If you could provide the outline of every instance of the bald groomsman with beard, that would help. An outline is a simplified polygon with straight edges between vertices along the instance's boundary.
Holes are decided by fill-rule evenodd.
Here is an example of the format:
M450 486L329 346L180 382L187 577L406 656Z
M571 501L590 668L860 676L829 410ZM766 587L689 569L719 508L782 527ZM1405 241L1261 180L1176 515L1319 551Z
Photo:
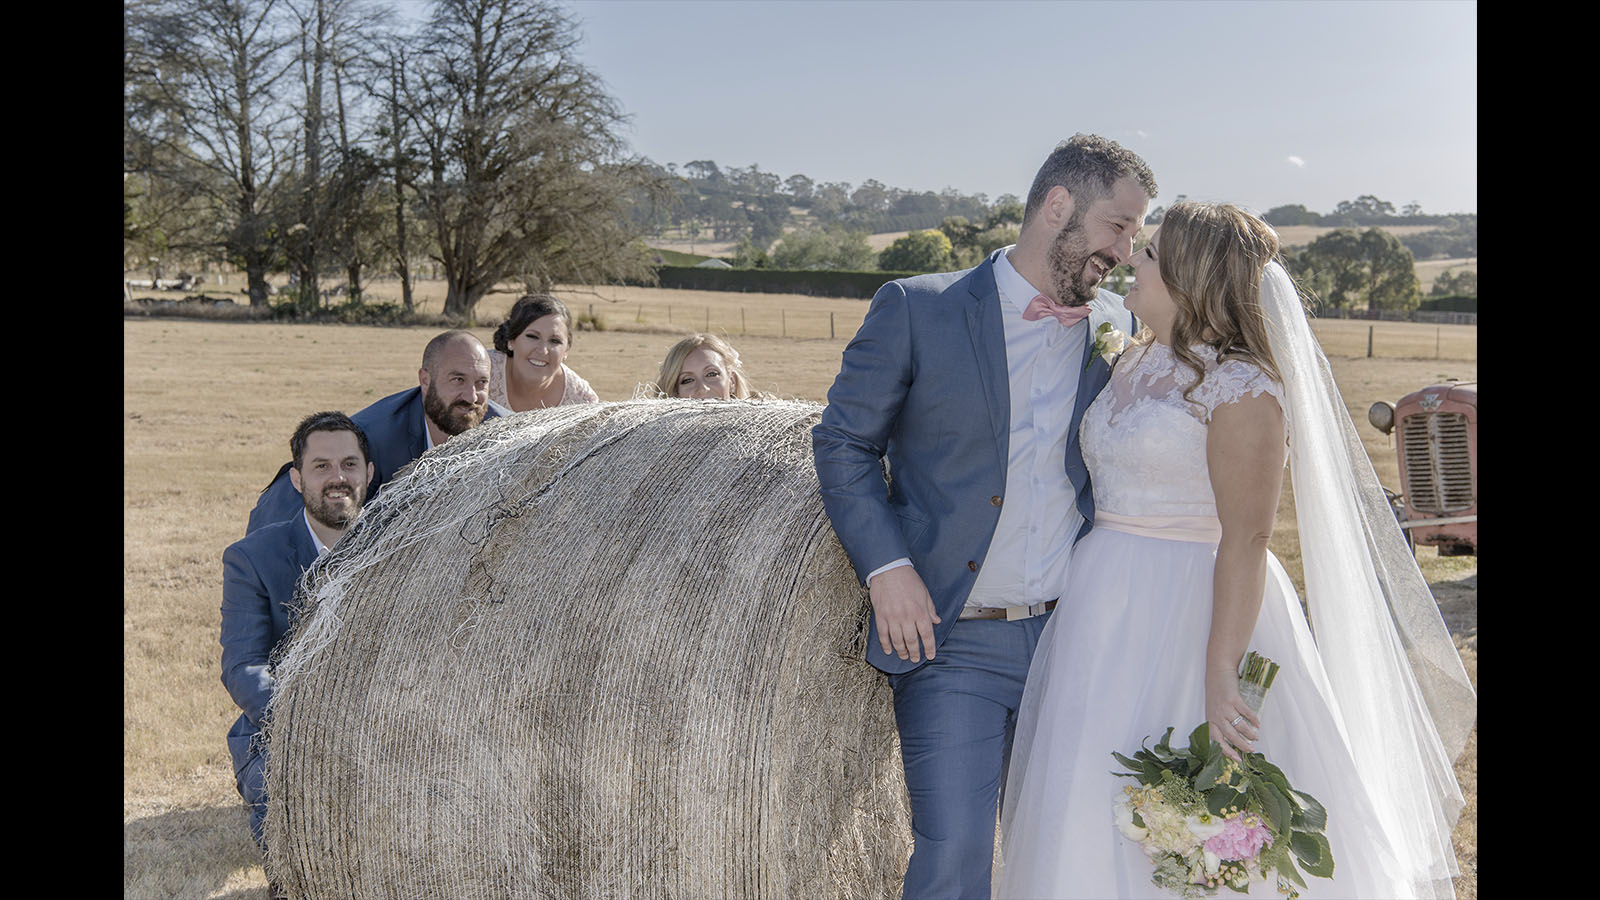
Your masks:
M418 375L418 386L390 395L365 408L350 418L368 435L375 472L369 495L375 499L383 485L405 466L430 449L475 426L487 418L512 414L510 410L488 399L490 364L487 351L476 337L463 330L450 330L435 337L426 345ZM286 463L261 495L248 520L247 535L268 524L293 518L300 509L300 500L288 481L291 464Z
M290 439L291 457L289 480L301 502L300 515L262 527L227 548L223 555L223 594L221 610L222 681L242 713L226 736L239 791L249 807L249 825L253 839L264 849L263 825L266 808L264 776L265 752L257 738L275 684L268 657L291 626L290 605L300 574L339 539L363 506L374 471L366 435L351 419L340 412L320 412L303 419Z

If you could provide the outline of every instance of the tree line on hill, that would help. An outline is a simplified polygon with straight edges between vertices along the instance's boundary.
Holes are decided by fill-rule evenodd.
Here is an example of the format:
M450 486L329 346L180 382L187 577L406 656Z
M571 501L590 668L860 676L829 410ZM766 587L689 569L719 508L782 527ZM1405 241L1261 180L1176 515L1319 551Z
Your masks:
M430 260L448 282L444 313L471 320L476 303L498 282L513 281L538 291L563 283L612 283L652 279L656 257L643 239L669 235L739 241L730 261L742 268L933 271L967 267L1016 239L1023 208L1018 196L904 190L870 179L858 186L700 160L664 166L630 153L618 134L625 117L598 77L576 60L577 30L565 12L549 0L432 0L419 27L401 28L392 11L364 0L124 0L124 267L159 261L225 261L245 272L251 305L269 304L268 274L289 273L291 300L302 310L318 306L320 279L342 276L348 302L359 304L369 277L394 273L409 313L418 260ZM1292 256L1298 274L1341 304L1415 305L1415 274L1406 288L1411 256L1476 255L1476 216L1427 217L1412 203L1398 217L1384 201L1364 195L1323 217L1299 207L1278 207L1266 215L1273 224L1374 225L1365 232L1336 230ZM1424 222L1440 227L1396 240L1380 226ZM882 252L871 251L868 233L910 231Z
M940 192L904 190L870 179L855 188L847 182L818 182L803 173L783 177L760 169L759 164L724 168L712 160L695 160L680 166L673 162L657 168L658 174L672 181L676 204L630 212L631 218L647 236L657 238L675 236L691 240L734 241L748 238L753 245L766 249L792 228L825 230L834 228L866 234L938 228L945 219L954 217L983 222L998 211L1022 204L1015 194L1006 194L991 202L985 193L967 195L949 187Z

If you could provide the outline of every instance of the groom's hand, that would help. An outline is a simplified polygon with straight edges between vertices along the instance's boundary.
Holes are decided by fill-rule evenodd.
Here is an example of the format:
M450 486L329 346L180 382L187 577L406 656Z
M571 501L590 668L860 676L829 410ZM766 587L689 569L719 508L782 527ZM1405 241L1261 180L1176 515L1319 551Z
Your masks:
M930 661L936 654L933 625L942 621L935 611L934 604L921 578L911 566L904 565L873 576L869 584L869 592L875 615L877 632L883 652L914 662L920 662L924 651Z

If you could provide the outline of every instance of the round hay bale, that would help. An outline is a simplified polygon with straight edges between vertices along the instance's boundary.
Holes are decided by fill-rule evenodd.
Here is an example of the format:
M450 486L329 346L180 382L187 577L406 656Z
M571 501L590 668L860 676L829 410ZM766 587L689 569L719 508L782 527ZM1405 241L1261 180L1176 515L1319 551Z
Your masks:
M602 898L897 897L912 838L889 687L862 658L868 604L820 504L809 436L822 408L794 402L638 401L562 407L491 420L423 456L391 483L302 584L307 607L281 650L269 727L268 871L296 897Z

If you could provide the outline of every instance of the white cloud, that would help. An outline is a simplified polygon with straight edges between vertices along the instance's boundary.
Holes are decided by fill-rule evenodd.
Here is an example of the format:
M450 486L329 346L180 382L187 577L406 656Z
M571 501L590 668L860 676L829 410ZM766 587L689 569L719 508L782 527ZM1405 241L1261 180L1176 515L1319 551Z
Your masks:
M1306 164L1304 159L1297 156L1291 155L1287 157L1287 161L1297 167L1304 168Z

